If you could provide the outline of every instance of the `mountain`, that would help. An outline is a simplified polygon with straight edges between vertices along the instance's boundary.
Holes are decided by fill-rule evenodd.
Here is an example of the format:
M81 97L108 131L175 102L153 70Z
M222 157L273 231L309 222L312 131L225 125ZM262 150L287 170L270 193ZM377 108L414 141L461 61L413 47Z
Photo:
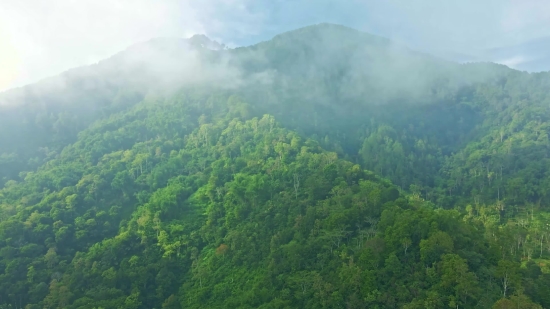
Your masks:
M462 63L481 62L488 61L505 65L514 69L533 73L538 72L545 72L550 71L550 57L547 56L547 52L550 48L550 37L543 37L514 45L471 51L469 55L460 52L445 50L441 50L437 49L428 51L432 54L447 60Z
M444 308L544 308L550 307L550 249L549 210L550 158L549 73L530 74L492 63L459 64L408 49L382 38L337 25L320 24L288 32L252 46L229 49L200 35L187 39L161 38L141 43L92 66L74 69L57 77L0 94L0 308Z
M490 59L493 61L504 64L519 70L531 72L539 72L550 71L550 58L547 53L550 49L550 37L544 37L525 42L520 44L490 49L483 52L485 59Z
M69 144L75 141L78 133L95 121L127 108L144 99L147 93L154 92L171 93L180 85L207 81L227 83L232 77L230 71L209 62L201 60L208 48L221 45L198 36L187 39L159 38L131 46L126 50L96 64L70 70L58 76L46 79L36 84L10 90L0 94L0 142L2 146L0 156L0 184L17 177L21 171L36 169Z

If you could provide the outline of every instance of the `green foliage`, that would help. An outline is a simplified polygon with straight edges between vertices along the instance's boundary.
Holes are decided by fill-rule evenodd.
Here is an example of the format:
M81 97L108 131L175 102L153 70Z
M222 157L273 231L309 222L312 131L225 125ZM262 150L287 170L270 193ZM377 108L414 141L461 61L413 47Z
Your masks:
M58 93L36 93L27 105L1 107L0 119L0 308L407 308L550 308L550 274L546 271L550 256L550 237L547 188L550 183L548 74L525 74L494 65L454 65L393 46L391 42L334 25L320 25L285 34L255 46L208 54L214 62L221 54L250 78L244 85L226 88L212 85L184 86L178 91L108 87L98 94L77 83ZM85 98L81 109L67 103L77 94Z

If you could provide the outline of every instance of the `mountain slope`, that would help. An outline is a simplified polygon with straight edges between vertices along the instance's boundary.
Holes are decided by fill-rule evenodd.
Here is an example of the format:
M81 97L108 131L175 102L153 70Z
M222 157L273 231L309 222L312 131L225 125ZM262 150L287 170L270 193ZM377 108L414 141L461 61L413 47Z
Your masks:
M204 37L196 36L187 40L167 38L155 39L129 47L128 49L96 64L70 70L58 76L49 78L36 84L10 90L0 94L0 185L9 180L17 179L20 172L33 170L58 154L66 146L76 140L77 133L96 121L116 112L125 110L139 102L150 92L172 93L183 84L211 82L225 82L233 77L231 70L227 70L215 62L201 61L211 52L208 46L217 46L215 42L207 41Z
M319 148L314 141L301 139L298 135L279 127L271 116L245 121L218 118L232 106L242 104L234 97L215 101L218 112L213 123L202 117L198 124L191 117L193 109L214 98L207 97L194 101L185 93L168 100L144 101L129 112L115 115L82 132L77 142L65 149L59 158L26 178L25 182L3 189L3 215L9 215L10 206L17 207L17 215L0 223L3 253L2 298L15 305L19 295L31 295L24 303L56 308L107 308L204 307L320 307L405 304L410 302L423 303L425 297L451 295L447 289L436 284L447 273L434 267L434 284L424 284L423 265L457 263L475 272L494 263L487 243L474 243L482 234L481 226L462 223L457 212L432 210L420 200L405 201L391 184ZM400 295L385 277L406 284L420 284L417 297ZM491 286L493 296L483 299L474 286L460 303L466 305L478 301L494 303L497 286ZM394 279L397 268L404 272Z
M74 70L52 80L0 95L0 121L0 308L212 308L440 308L445 306L469 308L505 308L512 303L529 308L550 307L550 275L544 266L550 256L550 238L547 189L550 177L548 129L549 73L527 74L494 64L456 64L411 51L388 40L336 25L321 24L278 35L273 40L231 50L200 36L188 40L157 39L137 45L94 66Z

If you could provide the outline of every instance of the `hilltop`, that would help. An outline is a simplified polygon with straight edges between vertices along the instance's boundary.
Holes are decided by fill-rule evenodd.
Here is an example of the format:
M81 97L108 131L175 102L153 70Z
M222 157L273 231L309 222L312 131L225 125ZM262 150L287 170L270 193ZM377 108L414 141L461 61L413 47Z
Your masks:
M188 39L160 38L140 43L96 64L71 70L43 82L0 93L0 308L440 308L448 306L466 308L550 307L549 239L550 131L550 73L529 74L491 63L458 64L400 46L386 39L334 24L319 24L276 35L273 39L250 46L230 49L201 35Z

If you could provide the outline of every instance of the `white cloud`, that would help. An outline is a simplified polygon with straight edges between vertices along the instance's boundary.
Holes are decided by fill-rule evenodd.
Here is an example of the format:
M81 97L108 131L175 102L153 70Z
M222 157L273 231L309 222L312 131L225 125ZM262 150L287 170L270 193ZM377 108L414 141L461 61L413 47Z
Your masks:
M0 90L10 85L12 81L16 79L21 66L21 60L18 52L12 42L11 37L7 31L0 26Z
M497 63L505 65L512 68L516 68L519 65L524 63L528 61L524 56L519 55L511 58L504 59L495 61Z
M500 24L503 31L513 36L517 36L520 41L528 40L542 36L548 35L548 27L550 24L550 1L544 0L510 0L508 5L506 7Z
M150 0L65 0L47 1L25 0L3 0L0 7L0 90L29 83L58 73L73 67L93 63L124 49L134 43L147 40L154 37L188 37L196 33L208 33L224 26L216 18L219 9L231 5L238 4L238 0L179 1L175 0L156 1ZM242 21L249 20L252 16L247 16Z
M550 0L463 0L459 1L417 0L203 0L62 0L49 1L29 0L0 0L0 90L33 82L45 77L57 74L72 67L93 63L124 49L134 43L156 37L188 37L196 33L203 33L230 46L266 39L279 32L306 25L326 21L340 23L394 39L417 49L449 51L475 55L486 48L511 45L550 34Z

